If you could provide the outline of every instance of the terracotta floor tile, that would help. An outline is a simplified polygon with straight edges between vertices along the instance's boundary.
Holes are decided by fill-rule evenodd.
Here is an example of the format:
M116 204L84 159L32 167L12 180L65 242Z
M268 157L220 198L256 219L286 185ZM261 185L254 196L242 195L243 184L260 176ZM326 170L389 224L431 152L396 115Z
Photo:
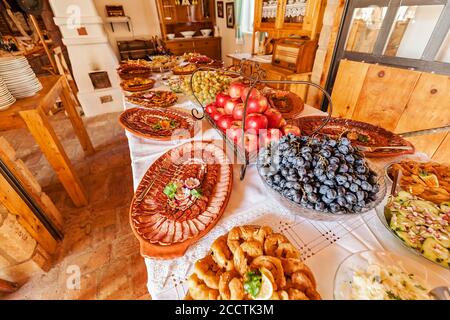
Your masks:
M112 244L112 258L115 259L125 256L130 256L134 254L139 253L139 247L140 249L139 243L134 234L130 233L130 234L116 238Z
M43 186L44 190L60 210L64 218L64 238L54 258L54 265L50 272L36 274L15 293L7 296L0 296L1 299L151 299L146 288L147 274L143 258L139 255L139 244L133 234L129 224L128 212L133 193L132 179L128 144L123 130L117 122L118 113L104 115L84 120L97 153L91 156L85 156L79 146L69 121L63 113L59 113L50 120L59 138L70 155L71 161L87 192L90 203L86 208L76 208L71 201L45 157L36 157L40 151L32 137L24 130L15 130L4 133L8 141L13 140L13 144L24 161ZM80 290L73 290L67 287L67 282L73 274L69 266L78 266L80 270Z
M116 259L111 263L100 270L99 282L98 287L98 299L130 299L134 296L133 293L132 282L131 284L129 273L132 267L129 257L122 257L121 259Z
M111 244L107 244L103 245L84 253L76 255L72 255L65 260L65 268L72 266L77 266L80 268L81 274L86 274L101 268L108 264L111 258Z
M131 278L133 286L133 292L135 296L140 296L148 294L147 285L147 272L144 260L143 259L140 254L136 254L131 257L131 264L134 269L132 275L131 273Z
M63 297L66 300L92 300L97 299L98 271L93 272L82 275L79 282L79 286L72 286L70 280L67 275L64 279L63 277L64 281L61 285L66 287ZM69 280L69 285L66 284L67 280Z

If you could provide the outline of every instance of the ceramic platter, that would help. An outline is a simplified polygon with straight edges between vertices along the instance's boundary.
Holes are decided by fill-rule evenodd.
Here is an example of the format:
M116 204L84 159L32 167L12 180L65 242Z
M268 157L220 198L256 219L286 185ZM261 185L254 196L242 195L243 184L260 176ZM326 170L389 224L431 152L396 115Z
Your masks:
M141 254L146 257L160 259L170 259L182 256L190 246L209 232L221 217L227 205L231 191L233 170L222 148L210 141L191 141L170 150L153 163L144 176L137 189L130 208L130 220L133 231L140 243Z
M128 131L138 136L154 140L167 141L175 137L182 137L186 139L194 137L199 128L196 121L188 114L184 112L172 109L150 108L152 109L137 108L133 108L125 111L120 115L119 120L120 124Z
M152 91L139 93L135 93L131 95L126 97L129 102L146 107L151 108L157 107L162 108L170 107L177 102L178 98L173 92L167 91L155 90L157 91Z
M288 91L284 91L265 88L264 93L267 98L268 98L270 106L276 109L282 113L283 117L287 120L294 118L297 115L301 113L304 109L304 102L299 96L294 93Z
M147 91L153 88L154 85L156 81L152 79L134 78L136 79L125 80L121 82L121 85L122 89L128 92L138 92Z
M365 157L381 157L398 156L406 154L413 154L415 150L412 144L401 137L380 127L363 122L347 119L335 118L331 118L327 125L319 133L324 134L335 138L346 137L350 139L354 145L371 147L380 146L411 146L410 150L383 149L371 152L365 152ZM298 126L304 135L311 135L326 119L326 117L320 116L309 116L290 120L289 123Z

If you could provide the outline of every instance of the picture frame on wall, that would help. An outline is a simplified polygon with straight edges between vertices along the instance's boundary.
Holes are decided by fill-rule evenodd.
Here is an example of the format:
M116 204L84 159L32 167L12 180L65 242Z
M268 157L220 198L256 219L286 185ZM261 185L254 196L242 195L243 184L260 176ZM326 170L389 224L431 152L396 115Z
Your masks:
M227 28L234 28L235 24L235 17L234 8L234 4L233 2L230 2L226 3L226 12Z
M224 18L224 5L223 1L217 1L217 13L219 18Z

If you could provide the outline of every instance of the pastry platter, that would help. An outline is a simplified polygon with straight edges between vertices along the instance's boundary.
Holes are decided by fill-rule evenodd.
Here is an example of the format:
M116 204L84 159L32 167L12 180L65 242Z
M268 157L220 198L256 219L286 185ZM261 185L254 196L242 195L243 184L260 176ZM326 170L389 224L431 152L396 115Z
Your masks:
M368 123L347 119L335 118L331 118L327 124L319 132L319 134L339 139L344 137L350 140L354 146L369 147L390 147L386 149L380 149L373 151L368 151L364 152L366 157L391 157L414 153L415 149L413 145L398 135L377 126L372 125ZM297 126L301 129L303 135L309 135L326 122L327 117L319 116L311 116L293 119L288 122ZM409 150L396 149L391 147L409 148Z
M288 91L275 90L270 88L266 88L262 91L268 100L271 107L276 109L281 112L284 118L288 120L293 118L304 110L304 102L299 96L292 92Z
M161 259L170 259L182 256L190 246L209 232L219 220L227 205L231 192L233 169L226 156L224 149L218 146L211 141L192 141L181 145L167 152L152 164L145 174L137 189L130 208L130 220L133 231L140 243L141 254L146 257Z
M157 107L161 108L165 108L169 107L173 105L177 102L178 98L174 92L168 91L158 90L154 91L135 93L125 98L132 103L146 107L151 108Z
M197 68L198 67L194 64L188 63L190 64L184 65L180 65L173 67L172 71L174 75L188 75L193 73Z
M148 62L148 66L150 67L153 72L165 72L169 71L174 67L178 65L180 61L177 57L171 56L152 56L152 61Z
M211 247L211 251L203 258L197 261L194 266L194 271L188 280L189 290L186 299L193 300L320 300L321 296L316 289L316 281L311 269L301 261L299 250L282 234L273 232L271 227L248 225L235 227L228 233L217 238Z
M154 140L167 141L176 136L182 135L185 139L194 137L199 128L192 116L181 111L170 109L150 108L152 109L136 108L125 110L119 117L119 121L123 128L137 136Z
M136 78L146 78L150 77L151 73L151 69L150 67L145 60L135 60L137 61L128 60L128 61L121 63L120 67L117 70L119 75L121 79L126 80L132 80Z
M133 79L125 80L121 82L121 85L122 89L128 92L139 92L146 91L152 89L156 81L152 79L139 78L135 78Z
M450 165L431 162L424 162L412 160L405 160L390 164L386 168L387 177L392 181L395 174L400 171L401 172L399 184L402 189L425 200L430 201L436 204L440 204L444 202L450 202Z

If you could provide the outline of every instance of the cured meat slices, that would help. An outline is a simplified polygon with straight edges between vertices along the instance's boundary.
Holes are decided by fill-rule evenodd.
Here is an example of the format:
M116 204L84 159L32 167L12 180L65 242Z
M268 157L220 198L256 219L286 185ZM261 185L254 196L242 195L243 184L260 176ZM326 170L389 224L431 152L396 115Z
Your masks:
M173 246L193 243L204 235L211 229L221 216L228 202L232 183L232 168L223 150L211 142L196 141L187 143L169 151L160 158L148 169L136 191L130 210L130 220L134 231L141 243L146 243L158 248L156 256L158 256L164 248L168 249ZM147 256L156 257L150 251Z
M198 127L194 119L188 114L177 110L154 108L150 109L136 108L125 110L120 116L119 121L124 129L136 135L155 140L167 140L184 138L182 139L192 138L196 134Z

